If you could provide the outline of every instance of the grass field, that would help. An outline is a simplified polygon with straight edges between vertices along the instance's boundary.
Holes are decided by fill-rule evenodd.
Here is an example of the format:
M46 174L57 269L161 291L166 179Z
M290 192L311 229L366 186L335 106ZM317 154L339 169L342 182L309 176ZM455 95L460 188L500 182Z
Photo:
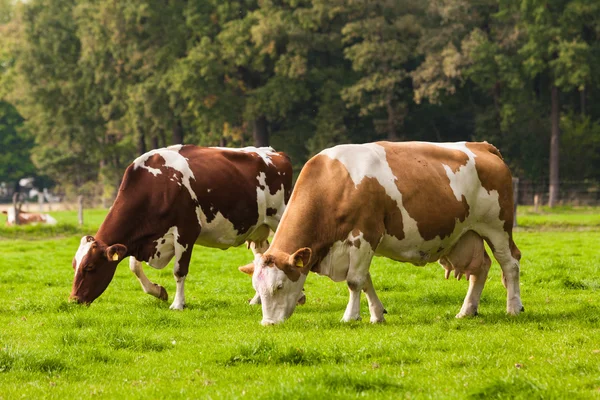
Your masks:
M467 282L443 279L443 268L433 264L420 268L377 257L372 268L374 284L388 312L386 325L370 325L364 295L362 307L363 321L347 324L339 323L348 298L345 285L311 273L306 284L307 301L284 325L262 328L260 308L246 304L253 293L249 279L235 268L250 261L250 252L243 247L224 251L196 247L186 286L188 308L182 312L170 311L169 304L145 295L123 261L107 291L90 308L67 303L73 274L70 262L79 243L80 227L53 232L34 228L0 228L0 288L0 398L264 398L309 399L330 398L466 398L579 399L600 398L600 224L587 223L588 218L597 218L598 210L585 214L585 230L517 231L515 240L523 253L521 291L526 312L516 318L505 315L505 290L501 284L499 267L494 263L482 299L478 318L455 320L466 291ZM165 286L172 298L175 286L169 267L161 271L145 268L150 279ZM580 218L576 211L562 210L562 221ZM91 228L102 220L102 211L89 218Z

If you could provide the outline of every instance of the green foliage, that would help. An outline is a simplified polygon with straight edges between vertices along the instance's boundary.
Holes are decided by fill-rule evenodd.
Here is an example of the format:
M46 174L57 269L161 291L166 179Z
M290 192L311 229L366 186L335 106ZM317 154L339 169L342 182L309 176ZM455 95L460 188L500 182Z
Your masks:
M11 104L0 101L0 182L5 182L13 186L20 179L29 176L35 175L35 169L30 156L29 152L32 146L32 139L22 127L23 120L16 110Z
M307 158L326 147L342 143L382 140L487 140L497 145L514 171L524 178L547 179L550 133L550 89L560 88L563 180L582 179L569 160L576 158L588 167L596 163L596 123L600 118L600 108L594 100L600 88L600 75L592 73L600 60L600 3L588 0L481 0L402 1L324 0L161 2L154 0L135 2L76 0L33 0L20 3L4 0L0 3L0 100L15 107L19 116L2 125L12 139L19 135L18 154L10 157L24 162L18 169L29 172L26 160L30 154L35 166L63 186L85 191L90 182L99 182L98 192L107 199L113 197L122 171L135 156L150 149L180 142L208 145L245 146L266 138L278 149L289 153L297 171ZM599 181L600 170L588 168L584 178ZM572 118L582 114L580 123Z

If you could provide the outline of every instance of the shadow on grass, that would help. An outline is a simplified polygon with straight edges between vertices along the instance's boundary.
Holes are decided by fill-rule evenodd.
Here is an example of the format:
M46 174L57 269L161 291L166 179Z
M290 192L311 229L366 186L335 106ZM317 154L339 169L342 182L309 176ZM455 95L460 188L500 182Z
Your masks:
M473 390L468 396L469 399L501 399L505 398L518 399L542 399L547 397L545 394L547 388L526 378L514 376L507 379L496 379L484 386Z

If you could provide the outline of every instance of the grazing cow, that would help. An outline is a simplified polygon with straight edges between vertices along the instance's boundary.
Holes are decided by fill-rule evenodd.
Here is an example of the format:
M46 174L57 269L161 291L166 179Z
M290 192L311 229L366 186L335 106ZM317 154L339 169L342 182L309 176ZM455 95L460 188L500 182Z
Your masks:
M380 142L361 145L342 145L325 150L311 159L303 168L270 248L243 272L253 273L253 284L262 299L263 325L281 322L293 313L298 295L309 271L328 276L335 281L347 281L350 297L342 321L359 320L360 291L366 291L372 323L384 321L384 309L375 292L369 272L370 263L375 254L399 261L421 265L438 260L446 270L446 278L453 269L458 279L465 273L469 281L469 288L463 305L457 317L476 315L481 294L491 262L484 248L483 239L489 244L502 269L504 284L507 290L507 313L516 314L522 311L519 283L519 262L521 255L512 238L513 206L511 175L498 150L488 143L431 143L415 142L397 143Z
M75 273L71 298L82 303L90 303L103 293L112 279L118 263L126 256L130 256L130 268L137 277L145 292L164 300L168 297L164 288L149 281L143 272L141 260L155 268L162 269L175 257L174 270L176 293L170 309L184 309L184 285L194 244L225 249L247 241L255 252L264 252L268 246L267 238L271 230L276 229L291 192L292 170L289 158L283 153L277 153L271 148L205 148L188 145L177 145L151 151L138 158L126 169L116 200L96 235L83 237L73 261Z
M43 224L54 225L58 222L53 217L48 214L35 213L31 213L23 211L19 211L18 215L19 225L34 224ZM10 207L7 211L5 210L1 212L6 215L7 215L7 219L6 223L8 226L15 225L16 220L14 207Z

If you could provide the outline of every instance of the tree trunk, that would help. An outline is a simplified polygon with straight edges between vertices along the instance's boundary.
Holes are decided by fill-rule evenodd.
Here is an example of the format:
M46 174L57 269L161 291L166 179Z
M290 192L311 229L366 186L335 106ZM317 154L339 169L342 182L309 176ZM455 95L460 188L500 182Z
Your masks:
M144 132L141 130L140 129L138 136L137 146L137 150L139 155L146 153L147 149L146 150L145 136Z
M388 133L387 138L390 141L398 141L398 136L396 130L395 115L393 107L391 103L391 98L387 100L386 104L387 116L388 116L387 121L387 129Z
M152 138L152 143L153 149L158 149L160 147L159 144L158 137L157 135L153 135Z
M581 115L585 115L586 111L586 94L585 87L584 87L579 91L580 97L580 107Z
M174 122L172 132L172 144L175 145L180 144L184 144L184 134L182 125L181 121L178 119Z
M253 122L253 135L254 143L256 147L264 147L269 146L269 133L267 129L267 121L265 116L258 116Z
M559 143L560 139L559 120L560 115L559 94L558 89L554 84L551 89L551 131L550 154L550 163L549 167L550 171L549 201L548 203L549 207L553 207L558 202L559 192Z

